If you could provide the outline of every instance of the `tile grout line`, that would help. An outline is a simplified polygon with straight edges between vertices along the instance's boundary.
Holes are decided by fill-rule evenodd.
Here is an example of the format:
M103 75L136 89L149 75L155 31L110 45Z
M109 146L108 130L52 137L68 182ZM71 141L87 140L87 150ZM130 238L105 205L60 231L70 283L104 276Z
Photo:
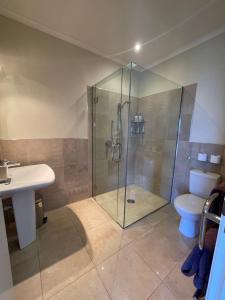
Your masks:
M110 299L112 299L108 291L102 281L97 271L96 265L94 261L90 255L87 250L86 245L83 241L82 237L79 231L76 227L77 224L76 223L71 216L67 213L69 218L71 218L72 219L72 223L76 233L78 234L78 238L79 238L82 244L84 244L85 251L87 254L90 260L93 264L93 266L91 269L84 273L79 276L71 282L69 283L60 290L49 297L45 299L51 299L61 292L66 288L73 284L81 278L88 274L89 273L94 270L96 270L98 277L103 285L103 286L107 293ZM92 230L97 228L109 222L110 221L106 221L101 224L91 229ZM113 256L115 254L114 252ZM107 257L106 259L108 259Z
M85 250L87 254L94 266L94 268L101 264L101 263L105 261L109 258L117 253L120 249L119 249L108 257L106 258L102 261L96 264L96 263L93 258L92 258L87 250L86 244L85 244L79 231L76 227L76 222L72 220L73 225L75 228L75 230L79 236L79 238L84 245ZM110 220L107 220L103 222L103 223L96 226L90 229L90 231L91 231L95 230L101 226L101 227L105 225L106 224L110 223ZM96 203L95 205L98 207L98 206Z
M59 293L69 286L74 283L79 279L85 275L86 275L95 268L94 263L92 268L91 266L91 269L85 272L69 283L64 286L63 288L58 291L54 293L50 296L48 297L44 297L43 287L42 290L42 296L43 300L51 299L57 295ZM78 237L81 243L83 244L83 241L79 233L76 228L75 223L72 219L72 224L75 231L78 235ZM90 256L87 251L85 246L84 244L85 251L89 258L92 263L93 263L90 257ZM68 212L67 211L67 216L71 219ZM42 279L41 281L41 288L42 286ZM39 248L38 250L38 255L39 253ZM40 273L40 278L41 276L41 271ZM40 259L39 262L40 264Z
M98 271L98 269L99 268L95 267L97 275L103 286L107 293L109 297L109 299L113 300L112 299L111 294L107 287L106 287L104 282L101 277Z
M83 243L83 240L79 231L76 227L76 223L68 212L67 213L68 217L72 220L72 224L75 230L75 231L78 235L78 237L84 245L87 254L93 264L93 267L89 270L81 275L71 282L62 288L62 289L51 296L47 299L50 299L59 293L70 285L74 283L82 277L86 275L90 272L95 269L97 273L99 278L110 297L111 300L111 297L109 293L109 292L101 278L98 271L97 267L115 255L118 254L127 247L132 246L133 243L147 234L148 234L151 229L155 229L153 228L155 227L150 225L149 231L148 229L146 233L145 231L141 236L136 238L129 242L128 242L122 246L121 244L123 240L123 231L121 235L122 237L120 241L120 245L119 249L107 257L102 261L98 263L95 262L88 252L85 243ZM149 269L159 278L160 282L159 284L154 290L146 299L148 299L154 292L162 283L163 281L151 268L145 260L134 248L135 252L138 256L144 263L147 267ZM115 225L110 222L112 220L107 220L103 222L104 223L98 225L91 229L89 230L91 231L101 226L104 226L104 224L111 223L113 227L114 226L115 230L117 230ZM99 209L99 205L96 203L95 204ZM173 271L175 267L176 266L174 266ZM173 270L169 271L172 272L172 271Z
M37 249L38 259L39 269L40 281L41 285L42 299L44 300L44 293L43 288L42 275L41 268L40 257L40 253L38 245L37 244ZM39 236L37 240L38 240L39 243Z
M134 249L135 252L138 256L144 263L151 271L152 272L155 274L160 281L161 283L162 281L162 280L157 273L153 270L149 264L150 263L147 263L145 259L136 251L135 246Z
M79 276L78 277L67 284L61 289L58 291L54 293L50 296L45 298L44 300L52 299L54 297L68 287L73 284L81 278L88 274L90 272L95 269L95 267L94 265L91 269L85 272Z
M109 288L105 287L108 292L110 295L110 299L112 299L111 292L107 289ZM104 285L105 286L104 282L102 281L104 280L102 280L97 268L96 269L98 273L100 278ZM118 257L121 251L120 249L118 252L113 255L118 255ZM111 257L110 256L110 258L111 258ZM115 277L114 276L114 278L115 278ZM113 282L114 284L114 281Z
M149 300L150 298L159 287L161 286L162 282L162 280L159 285L155 288L149 296L146 296L148 297L144 300Z
M175 295L173 290L172 289L166 282L166 280L175 269L177 267L178 263L178 261L168 274L163 280L163 284L165 284L165 285L175 298L176 299L177 299L176 295Z
M163 280L155 290L154 288L154 291L150 294L146 300L150 300L151 297L158 288L163 285L167 288L168 288L168 289L171 293L173 296L175 300L181 300L176 298L178 297L175 297L174 293L172 292L170 288L169 289L167 285L165 285L164 281L163 283Z
M150 223L150 228L140 236L139 236L131 241L129 242L128 240L122 247L122 243L123 237L121 240L119 249L114 252L100 262L96 263L87 251L88 254L95 267L99 266L99 265L107 260L113 256L117 253L122 250L128 246L131 246L131 244L143 237L156 227L160 224L155 225L157 226L151 226L151 224ZM90 229L90 231L95 230L101 226L102 226L109 223L117 230L116 225L120 226L113 220L109 220L111 219L108 220L103 222L103 223L96 226ZM78 233L79 237L83 243L83 240L79 232L76 227L76 222L72 220L73 224L75 227L76 232ZM122 232L122 237L124 232L124 229L121 228ZM144 259L135 251L138 255L138 256L142 258L142 262ZM95 206L99 208L99 206L96 202L95 205ZM91 198L94 203L96 201ZM103 209L104 214L103 215L105 214L104 210ZM87 247L84 244L85 248ZM145 264L147 263L144 260ZM157 277L159 276L156 273ZM106 217L108 218L108 214ZM151 271L152 271L155 273L152 269ZM102 210L101 206L100 209ZM125 240L126 242L126 239Z

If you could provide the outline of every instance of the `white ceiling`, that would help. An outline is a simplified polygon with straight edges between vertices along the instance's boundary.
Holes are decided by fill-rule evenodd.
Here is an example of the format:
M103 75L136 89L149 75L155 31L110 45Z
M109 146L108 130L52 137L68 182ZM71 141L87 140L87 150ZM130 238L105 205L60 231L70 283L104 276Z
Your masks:
M108 58L112 59L121 63L126 64L130 61L134 61L142 66L147 67L154 65L158 63L205 41L225 31L225 0L107 0L0 0L0 14L10 17L40 30L46 32ZM143 44L142 50L138 53L133 52L133 46L137 41Z

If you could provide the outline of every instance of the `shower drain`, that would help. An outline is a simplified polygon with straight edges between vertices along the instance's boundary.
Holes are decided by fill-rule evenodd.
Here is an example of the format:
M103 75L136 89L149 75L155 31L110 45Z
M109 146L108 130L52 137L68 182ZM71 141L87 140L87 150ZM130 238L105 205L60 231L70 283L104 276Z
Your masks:
M127 199L127 202L130 204L134 204L135 203L135 199Z

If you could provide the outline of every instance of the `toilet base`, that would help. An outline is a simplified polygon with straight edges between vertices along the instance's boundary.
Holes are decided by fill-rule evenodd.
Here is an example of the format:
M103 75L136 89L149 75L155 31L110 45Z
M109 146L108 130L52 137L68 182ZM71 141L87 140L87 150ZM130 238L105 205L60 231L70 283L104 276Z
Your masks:
M195 220L197 221L190 220L183 218L181 218L179 228L179 232L180 230L181 234L187 237L192 238L196 237L199 233L199 228L200 220Z

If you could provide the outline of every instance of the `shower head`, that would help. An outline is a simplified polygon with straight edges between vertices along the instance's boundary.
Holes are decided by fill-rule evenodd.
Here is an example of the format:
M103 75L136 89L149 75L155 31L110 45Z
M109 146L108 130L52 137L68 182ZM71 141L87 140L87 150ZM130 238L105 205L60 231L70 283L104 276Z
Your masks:
M126 101L122 103L117 104L119 105L117 106L120 107L122 109L125 105L126 104L131 104L131 101Z
M139 65L132 62L126 65L126 66L128 69L140 72L142 72L146 70L145 68Z
M125 104L131 104L131 101L126 101L122 103L118 103L117 109L117 113L120 114L121 114L122 109L124 108Z

